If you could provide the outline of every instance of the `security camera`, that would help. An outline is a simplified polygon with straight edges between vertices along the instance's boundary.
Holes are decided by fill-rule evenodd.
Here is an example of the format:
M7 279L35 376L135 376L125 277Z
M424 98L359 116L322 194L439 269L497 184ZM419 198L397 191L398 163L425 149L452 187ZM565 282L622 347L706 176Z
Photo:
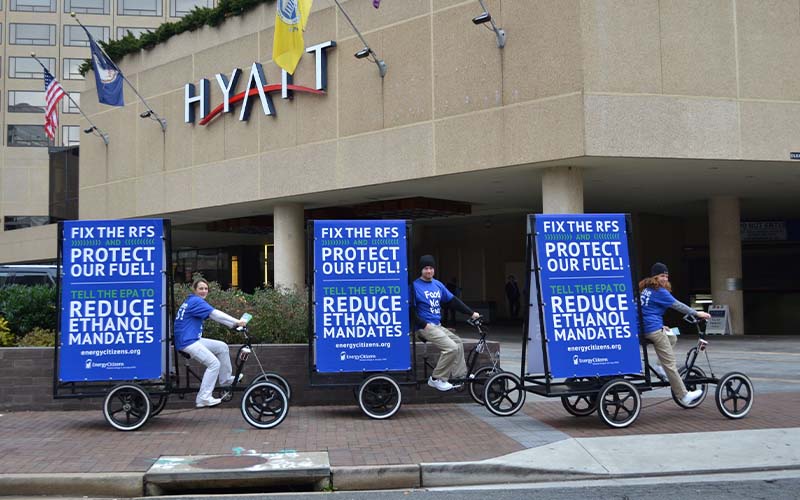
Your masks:
M491 16L489 12L483 12L483 13L479 15L472 19L472 22L477 25L483 24L491 21Z
M149 110L142 112L140 115L141 118L147 118L151 116L152 112Z
M96 128L97 127L91 126L86 128L85 127L84 132L85 134L89 134L93 132Z
M354 58L361 59L365 58L369 56L371 51L368 46L363 48L354 54Z

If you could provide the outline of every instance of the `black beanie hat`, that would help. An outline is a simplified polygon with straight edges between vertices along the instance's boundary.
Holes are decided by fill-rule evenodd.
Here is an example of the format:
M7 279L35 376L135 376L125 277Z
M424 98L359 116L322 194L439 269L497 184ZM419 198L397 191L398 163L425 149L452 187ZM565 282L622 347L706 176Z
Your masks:
M431 255L422 255L424 256L420 257L419 263L419 267L420 271L425 267L429 266L435 268L435 260L433 256Z
M662 274L668 274L668 269L666 265L660 262L656 262L651 268L651 272L650 275L651 277L656 276Z

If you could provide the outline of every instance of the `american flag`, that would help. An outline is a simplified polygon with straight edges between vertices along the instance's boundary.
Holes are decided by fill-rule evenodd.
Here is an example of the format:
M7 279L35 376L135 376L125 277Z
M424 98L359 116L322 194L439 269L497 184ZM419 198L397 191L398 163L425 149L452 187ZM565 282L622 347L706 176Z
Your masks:
M51 141L55 141L55 137L58 129L58 103L65 97L66 93L61 85L46 68L44 70L44 80L46 96L45 127L45 133Z

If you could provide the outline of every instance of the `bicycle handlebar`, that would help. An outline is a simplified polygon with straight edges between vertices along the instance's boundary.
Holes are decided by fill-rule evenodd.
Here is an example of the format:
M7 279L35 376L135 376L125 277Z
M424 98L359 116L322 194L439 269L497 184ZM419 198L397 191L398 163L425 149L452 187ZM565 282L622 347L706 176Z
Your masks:
M482 326L485 320L486 319L482 316L478 316L480 317L474 319L470 317L466 322L472 326L478 327Z

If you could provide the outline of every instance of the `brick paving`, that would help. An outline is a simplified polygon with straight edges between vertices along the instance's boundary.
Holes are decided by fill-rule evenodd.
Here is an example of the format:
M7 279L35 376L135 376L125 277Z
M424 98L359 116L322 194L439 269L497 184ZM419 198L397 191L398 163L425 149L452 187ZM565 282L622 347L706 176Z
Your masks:
M230 407L199 410L166 410L136 432L117 432L105 422L100 407L95 411L6 412L0 419L0 473L145 472L160 455L230 454L234 448L270 452L290 449L300 451L328 451L333 466L403 464L487 459L521 450L521 445L454 404L445 405L406 405L391 419L383 421L368 419L357 406L327 407L292 407L285 421L273 430L256 430L243 420L238 409Z
M265 452L285 450L310 451L328 451L333 466L401 464L483 460L522 450L524 446L501 430L502 418L482 415L483 409L454 404L429 405L404 405L393 418L382 421L368 419L356 406L292 407L286 420L274 430L255 430L245 423L237 407L227 407L201 410L167 409L136 432L122 432L112 429L105 421L99 408L95 411L13 412L0 415L0 473L145 472L160 455L231 454L235 448ZM701 406L692 410L681 409L666 397L643 397L643 409L637 421L626 429L610 429L595 416L579 418L567 414L558 399L541 400L527 404L521 412L543 424L573 437L593 437L794 427L800 423L800 393L757 393L754 408L745 419L730 420L719 414L711 394Z
M540 403L526 404L522 411L535 419L575 438L675 433L746 430L794 427L800 426L800 393L783 392L779 393L756 393L753 407L748 415L742 419L732 420L725 417L719 412L714 401L714 390L712 386L708 395L703 403L696 408L687 410L678 407L666 391L662 390L664 397L643 397L642 402L642 409L638 418L631 426L621 429L610 428L600 420L596 413L586 417L573 417L566 412L559 399L548 400Z

